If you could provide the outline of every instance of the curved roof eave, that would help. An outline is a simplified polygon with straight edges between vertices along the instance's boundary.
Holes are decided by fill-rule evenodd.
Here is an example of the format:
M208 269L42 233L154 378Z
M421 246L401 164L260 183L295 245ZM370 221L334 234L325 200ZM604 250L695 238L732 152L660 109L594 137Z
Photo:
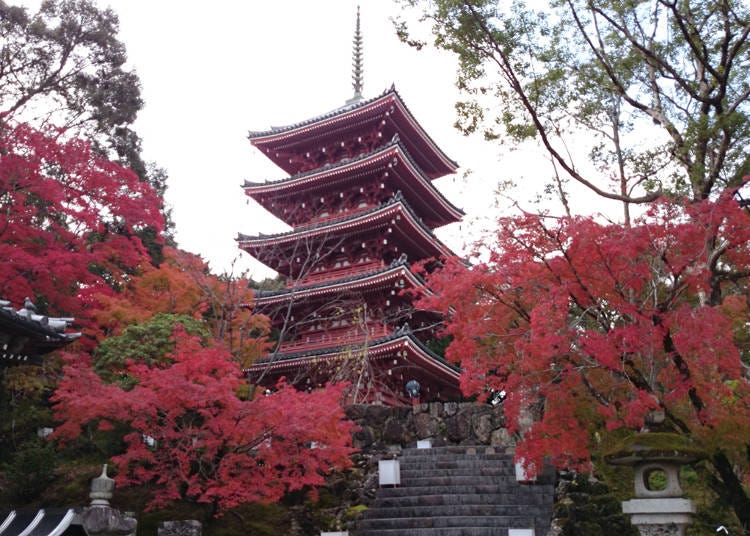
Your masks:
M254 198L263 194L274 193L303 186L318 184L327 178L373 164L382 159L395 149L402 152L411 173L430 195L457 221L465 214L463 210L450 202L434 185L430 179L426 177L401 141L396 137L390 143L369 153L350 159L345 159L338 163L318 169L296 174L281 180L258 183L246 180L242 187L247 195Z
M389 281L397 277L407 277L412 287L418 287L423 288L425 292L429 292L423 279L410 271L408 262L403 260L381 270L371 271L345 278L336 279L302 287L273 291L255 292L254 306L257 307L295 299L306 299L312 296L323 295L333 292L337 292L343 289L356 289Z
M385 354L395 349L407 347L416 355L421 357L435 369L458 381L460 370L433 352L416 338L407 326L398 329L388 336L368 342L366 350L369 358L376 358L380 355ZM308 365L315 361L335 358L344 352L363 347L363 345L344 345L335 347L323 348L309 351L286 354L278 354L258 361L242 371L249 374L254 371L266 369L292 368Z
M389 202L369 210L338 219L330 220L306 227L301 227L288 232L269 235L261 234L255 237L239 233L237 239L240 247L256 248L277 245L284 242L291 243L306 237L334 235L336 231L341 231L347 228L353 228L358 225L371 224L381 218L388 216L393 209L397 209L407 216L406 220L415 230L420 231L427 241L433 244L440 254L446 257L452 256L453 252L438 239L430 229L423 224L405 201L399 192Z
M361 101L343 106L321 115L299 122L284 126L272 127L266 131L248 131L248 139L257 147L268 145L274 141L290 138L300 134L307 136L311 130L323 127L327 128L330 124L343 121L352 116L360 114L369 108L374 108L391 98L398 104L397 108L401 111L404 117L419 134L428 146L432 147L439 158L443 161L450 173L455 172L459 167L458 163L446 155L418 122L404 102L394 85L380 95L368 100Z

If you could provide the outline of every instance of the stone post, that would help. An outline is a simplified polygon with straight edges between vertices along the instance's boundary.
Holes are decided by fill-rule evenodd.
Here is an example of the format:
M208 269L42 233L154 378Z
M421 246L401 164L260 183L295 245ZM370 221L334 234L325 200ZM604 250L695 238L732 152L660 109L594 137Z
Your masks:
M614 465L628 465L634 467L634 490L635 498L622 503L623 513L630 515L632 524L636 526L642 536L684 536L686 527L691 524L695 508L693 501L684 498L679 478L680 466L695 461L701 457L700 452L689 444L684 437L671 433L658 432L654 433L641 432L629 440L621 450L607 457L607 461Z
M87 535L92 536L135 536L138 521L126 513L111 507L109 501L112 496L115 485L115 481L107 476L107 464L104 464L101 476L92 479L90 495L91 502L89 507L84 508L81 514L81 523Z

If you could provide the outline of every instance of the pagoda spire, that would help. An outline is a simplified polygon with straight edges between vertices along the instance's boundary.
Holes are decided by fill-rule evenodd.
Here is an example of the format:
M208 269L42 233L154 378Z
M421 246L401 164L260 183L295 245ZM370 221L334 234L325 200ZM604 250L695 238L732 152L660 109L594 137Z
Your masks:
M360 23L360 7L358 4L355 31L353 41L352 66L353 67L352 78L352 86L354 90L354 94L352 98L347 101L347 104L358 102L362 100L363 78L363 50L362 46L363 42Z

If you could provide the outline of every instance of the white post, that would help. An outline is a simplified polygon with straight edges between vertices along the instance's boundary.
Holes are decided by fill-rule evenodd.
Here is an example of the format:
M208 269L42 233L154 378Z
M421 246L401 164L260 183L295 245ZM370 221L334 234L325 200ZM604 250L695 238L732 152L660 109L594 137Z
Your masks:
M400 462L396 458L391 460L379 460L379 486L396 486L400 485Z

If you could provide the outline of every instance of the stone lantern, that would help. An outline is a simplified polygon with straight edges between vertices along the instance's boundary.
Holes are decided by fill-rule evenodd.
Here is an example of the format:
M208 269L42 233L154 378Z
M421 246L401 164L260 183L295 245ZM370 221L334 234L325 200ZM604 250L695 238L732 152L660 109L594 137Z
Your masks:
M109 501L112 497L115 485L115 481L107 476L107 465L105 464L100 476L92 480L90 495L91 502L89 507L84 508L81 514L81 523L85 532L89 536L135 536L137 527L137 520L130 514L111 507Z
M679 478L680 466L694 462L703 457L702 453L684 437L677 434L664 432L641 432L628 439L618 451L605 457L609 464L616 465L628 465L634 468L634 490L635 498L622 503L623 513L630 515L632 524L636 526L642 536L684 536L686 527L692 523L692 516L695 512L695 506L692 500L684 498Z

